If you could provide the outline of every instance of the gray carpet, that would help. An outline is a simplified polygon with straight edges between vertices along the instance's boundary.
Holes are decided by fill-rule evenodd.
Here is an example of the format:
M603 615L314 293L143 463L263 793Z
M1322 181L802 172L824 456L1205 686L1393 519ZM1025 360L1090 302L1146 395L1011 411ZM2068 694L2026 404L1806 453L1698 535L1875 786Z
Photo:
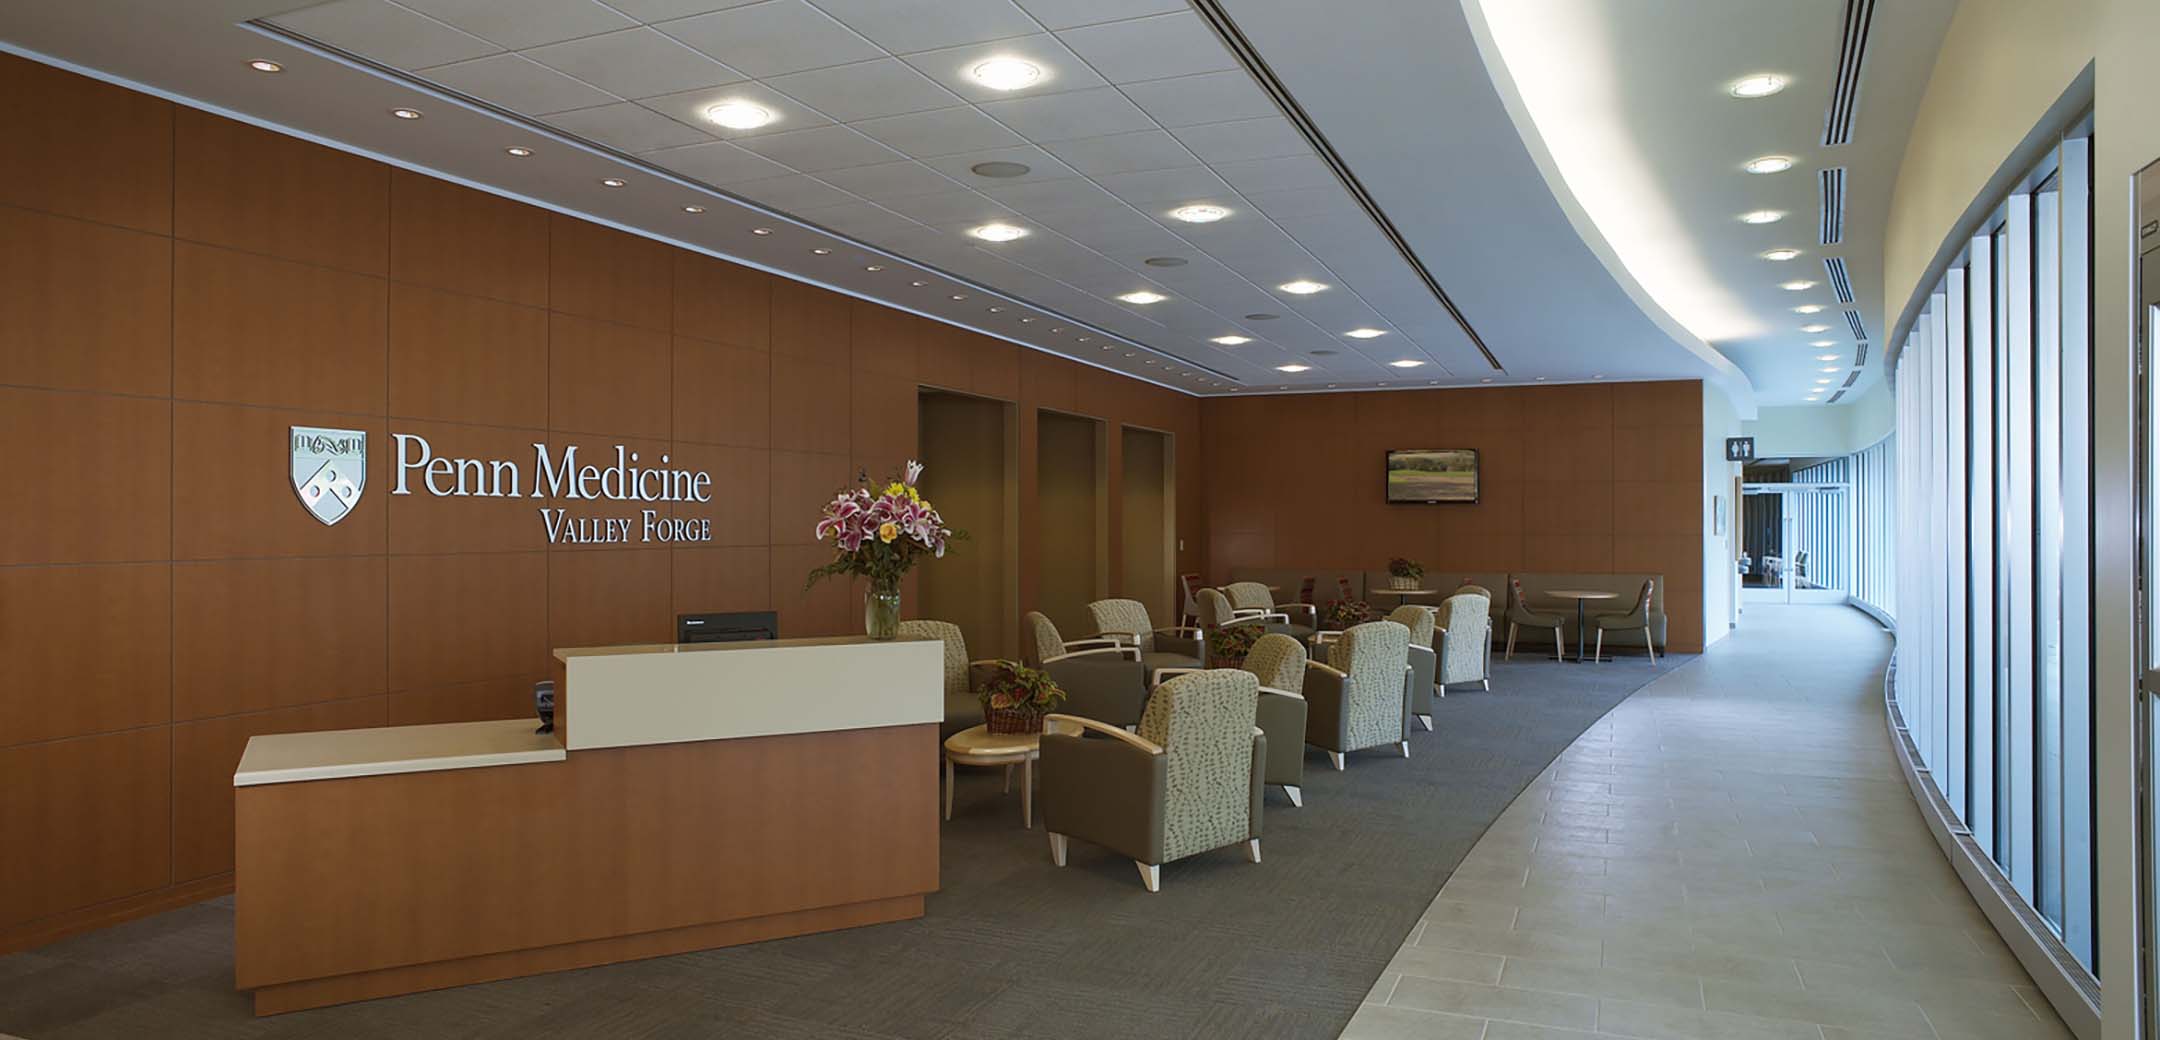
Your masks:
M1260 866L1234 847L1165 866L1161 894L1145 893L1130 861L1076 841L1066 869L1051 866L1042 829L1020 830L1016 795L1001 795L1000 770L965 770L943 844L943 886L921 920L254 1019L247 996L231 989L232 909L230 896L0 959L0 1031L35 1040L120 1037L211 1038L637 1037L1001 1038L1086 1037L1335 1037L1437 891L1493 818L1592 722L1656 675L1693 659L1629 657L1597 667L1518 658L1496 663L1495 692L1458 691L1438 703L1435 733L1415 733L1408 761L1378 749L1353 755L1344 774L1309 752L1304 809L1270 791Z

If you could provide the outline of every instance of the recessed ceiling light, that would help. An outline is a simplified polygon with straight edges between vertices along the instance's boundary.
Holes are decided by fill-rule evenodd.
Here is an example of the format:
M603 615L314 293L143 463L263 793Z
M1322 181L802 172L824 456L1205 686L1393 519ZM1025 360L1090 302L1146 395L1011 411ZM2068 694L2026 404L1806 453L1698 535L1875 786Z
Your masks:
M1547 380L1547 376L1536 376L1534 380L1542 382Z
M759 105L739 99L729 99L707 107L703 112L704 119L728 129L748 130L762 127L772 122L775 117L771 110Z
M1760 98L1776 94L1783 90L1788 82L1785 77L1773 74L1758 74L1745 77L1735 81L1729 85L1728 90L1732 97L1744 99Z
M970 171L980 176L992 178L1013 178L1023 176L1031 172L1031 167L1022 163L1007 161L985 161L971 166Z
M994 90L1010 92L1034 85L1042 78L1042 69L1033 63L1014 57L995 57L977 64L969 70L969 75L978 82Z
M1829 373L1834 373L1840 370L1840 369L1834 366L1829 366L1827 367L1823 367L1819 369L1820 372Z
M1281 284L1277 288L1284 292L1297 295L1308 295L1318 293L1330 287L1325 284L1310 280L1301 279Z
M759 236L768 236L773 233L771 228L752 228L751 234Z
M1368 339L1380 337L1386 334L1385 330L1366 327L1360 327L1343 333L1347 337L1359 339Z
M1778 155L1769 155L1752 159L1743 164L1743 169L1752 174L1771 174L1784 172L1792 168L1795 162L1791 157Z
M998 306L991 306L986 309L990 313L998 313L1002 312L1003 308Z
M626 182L621 179L611 177L602 179L600 183L609 188L620 188L625 186Z
M1118 295L1116 298L1122 301L1138 305L1152 304L1167 299L1164 295L1145 290L1139 290Z
M815 247L810 251L815 255L823 256L831 254L832 249L824 247Z
M1813 287L1816 283L1812 281L1804 280L1794 280L1780 283L1780 288L1790 291L1803 291Z
M884 266L872 264L874 265L868 265L864 268L866 272L876 273L884 270Z
M1189 223L1210 223L1221 220L1230 215L1230 210L1221 206L1209 204L1189 204L1172 209L1169 214L1172 218Z
M417 110L408 108L396 108L391 110L391 114L397 118L407 120L416 120L422 118L423 114Z
M1089 336L1081 336L1077 338L1077 342L1088 342L1093 338ZM1108 349L1106 346L1104 349Z
M1226 346L1238 346L1252 341L1250 337L1239 335L1225 335L1212 338L1211 342Z
M533 151L529 148L521 146L513 146L506 149L506 153L514 157L524 158L533 155Z
M1759 255L1766 260L1777 262L1783 262L1793 260L1800 255L1800 250L1789 248L1779 248L1765 251Z
M1024 316L1019 319L1021 323L1031 323L1036 319L1031 316Z
M1026 236L1030 233L1028 229L1004 223L994 222L969 229L968 234L981 240L996 243L1009 242Z
M1390 367L1402 368L1406 369L1420 367L1426 363L1422 360L1410 359L1402 359L1389 362Z
M1801 314L1812 314L1821 312L1824 308L1821 304L1804 304L1793 308L1794 312Z
M1065 331L1065 327L1050 327L1049 332L1053 334L1061 334Z
M921 280L913 280L910 284L914 287L923 287L928 285L927 281Z
M1757 210L1741 214L1738 219L1749 224L1767 224L1776 222L1782 219L1785 215L1784 211L1768 210Z
M1302 372L1310 370L1310 366L1292 363L1279 366L1276 367L1278 371L1293 373Z
M683 207L684 212L692 214L701 214L706 212L706 208L700 205L687 205Z
M1816 355L1816 360L1821 361L1835 361L1839 359L1839 355L1833 354Z
M1808 333L1821 333L1829 330L1829 326L1820 323L1801 326L1799 330Z
M1833 381L1828 378L1819 378L1814 381L1820 385L1825 385L1830 383Z
M950 299L954 301L963 301L967 299L966 294L951 294Z
M1835 341L1831 340L1818 340L1811 341L1809 345L1813 347L1822 348L1831 347L1836 345Z
M1260 313L1251 313L1244 315L1245 320L1260 321L1267 321L1279 319L1279 315L1262 312Z
M283 71L283 66L278 62L262 59L249 61L249 67L256 71L264 73L278 73Z

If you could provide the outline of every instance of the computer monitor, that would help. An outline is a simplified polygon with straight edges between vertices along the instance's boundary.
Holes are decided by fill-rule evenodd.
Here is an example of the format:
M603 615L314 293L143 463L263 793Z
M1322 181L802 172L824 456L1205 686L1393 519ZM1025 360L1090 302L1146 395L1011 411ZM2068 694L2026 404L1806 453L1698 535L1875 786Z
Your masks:
M687 613L677 617L677 644L685 644L753 640L770 640L778 638L777 613L772 611Z

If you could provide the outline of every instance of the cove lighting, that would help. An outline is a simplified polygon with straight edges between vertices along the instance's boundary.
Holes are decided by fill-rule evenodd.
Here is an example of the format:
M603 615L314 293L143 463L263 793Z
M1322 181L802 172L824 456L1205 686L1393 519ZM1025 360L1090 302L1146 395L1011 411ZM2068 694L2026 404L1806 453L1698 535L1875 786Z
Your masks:
M1170 211L1170 216L1180 221L1190 223L1211 223L1225 218L1231 213L1227 208L1209 204L1191 204L1178 207Z
M1025 228L1003 223L990 223L970 229L968 234L978 239L994 243L1008 242L1027 236L1030 232Z
M1344 335L1351 338L1362 339L1377 338L1387 333L1383 330L1367 327L1361 327L1347 331Z
M990 89L1006 92L1018 90L1034 85L1042 79L1042 69L1034 63L1011 57L996 57L977 64L969 70L969 76Z
M1290 373L1296 373L1310 370L1311 366L1293 363L1275 367L1279 371Z
M1788 156L1771 155L1752 159L1743 164L1743 168L1750 174L1773 174L1787 171L1795 165L1795 161Z
M1283 283L1277 287L1280 291L1297 295L1309 295L1318 293L1330 287L1326 284L1310 280L1301 279Z
M1728 86L1728 93L1735 98L1752 99L1770 96L1781 92L1786 86L1788 82L1785 77L1773 74L1756 74L1736 80Z
M1425 362L1421 360L1411 359L1403 359L1389 362L1389 366L1403 369L1414 368L1423 366Z
M1168 298L1164 295L1145 290L1140 290L1118 295L1117 299L1131 304L1142 305L1153 304Z
M1800 250L1789 248L1779 248L1765 251L1760 254L1761 258L1775 262L1783 262L1793 260L1800 255Z
M762 127L772 122L775 116L771 110L747 101L731 99L707 107L702 114L708 121L729 129L748 130Z
M1236 346L1251 342L1251 337L1239 335L1226 335L1212 338L1211 342L1226 346Z
M1757 210L1741 214L1738 219L1745 223L1759 225L1773 223L1783 219L1785 212L1773 210Z
M249 67L256 71L264 73L278 73L283 71L283 67L279 62L261 59L249 61Z

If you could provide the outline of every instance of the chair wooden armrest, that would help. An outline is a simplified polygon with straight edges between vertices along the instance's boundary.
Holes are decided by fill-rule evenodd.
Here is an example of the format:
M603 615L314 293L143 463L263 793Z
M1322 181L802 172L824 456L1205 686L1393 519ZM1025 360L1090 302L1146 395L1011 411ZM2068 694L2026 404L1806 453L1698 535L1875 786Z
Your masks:
M1071 651L1067 653L1044 658L1044 664L1076 657L1109 654L1138 661L1139 655L1136 647L1122 646L1101 646L1088 649ZM1075 644L1067 643L1068 648Z
M967 662L970 668L981 666L996 666L1017 663L1004 659L984 659Z
M1295 692L1263 685L1259 687L1259 692L1264 695L1272 695L1301 701L1305 699L1302 694Z
M1119 740L1151 755L1161 755L1165 752L1161 746L1123 729L1093 719L1056 713L1044 715L1045 722L1066 726L1076 726L1081 730L1089 731Z

